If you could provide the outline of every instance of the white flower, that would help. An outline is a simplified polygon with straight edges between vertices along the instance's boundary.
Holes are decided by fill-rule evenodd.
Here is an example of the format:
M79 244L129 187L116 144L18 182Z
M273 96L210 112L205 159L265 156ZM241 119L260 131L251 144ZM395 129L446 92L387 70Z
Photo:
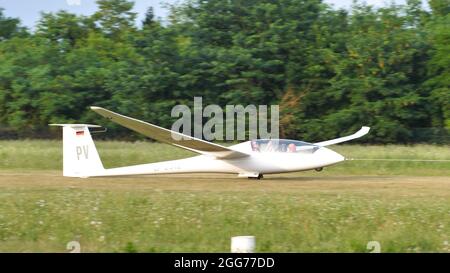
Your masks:
M90 224L93 225L100 225L103 223L100 221L91 221Z

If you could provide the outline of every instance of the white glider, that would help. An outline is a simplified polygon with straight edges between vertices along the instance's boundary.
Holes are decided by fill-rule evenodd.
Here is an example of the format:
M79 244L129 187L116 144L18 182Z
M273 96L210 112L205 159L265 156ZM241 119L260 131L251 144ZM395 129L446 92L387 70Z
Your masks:
M104 108L92 106L91 109L106 118L112 121L155 140L189 150L199 154L198 156L177 160L107 169L104 168L88 128L102 127L97 125L83 124L49 124L63 127L63 175L69 177L83 177L138 175L180 173L234 173L242 177L261 179L264 174L269 174L301 171L314 169L320 171L323 167L335 164L344 160L343 156L325 147L331 145L344 142L364 136L369 132L370 127L363 127L356 133L348 136L316 143L309 143L301 141L284 139L260 139L248 141L235 145L227 147L192 137L139 120L115 113Z

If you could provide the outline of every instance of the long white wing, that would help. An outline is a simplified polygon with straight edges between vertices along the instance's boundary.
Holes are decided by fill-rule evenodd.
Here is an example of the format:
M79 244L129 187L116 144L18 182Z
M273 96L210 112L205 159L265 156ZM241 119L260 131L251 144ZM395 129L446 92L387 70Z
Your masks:
M359 131L351 135L343 137L325 141L316 143L314 143L314 145L323 146L327 146L344 142L358 138L359 138L365 135L369 132L370 128L370 127L363 126Z
M100 107L92 106L91 109L97 113L110 120L132 130L142 134L153 139L192 151L198 153L203 154L212 155L218 158L224 159L239 158L248 156L248 154L233 150L227 147L199 139L173 131L161 127L142 121L119 114Z

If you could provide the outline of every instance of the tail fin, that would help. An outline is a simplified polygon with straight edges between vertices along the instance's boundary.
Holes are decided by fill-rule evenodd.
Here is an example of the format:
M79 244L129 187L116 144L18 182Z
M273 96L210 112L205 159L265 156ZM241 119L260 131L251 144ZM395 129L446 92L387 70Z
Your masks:
M90 133L89 128L97 128L102 126L83 124L49 124L52 126L59 126L63 127L63 175L69 177L84 177L95 176L102 172L104 168Z

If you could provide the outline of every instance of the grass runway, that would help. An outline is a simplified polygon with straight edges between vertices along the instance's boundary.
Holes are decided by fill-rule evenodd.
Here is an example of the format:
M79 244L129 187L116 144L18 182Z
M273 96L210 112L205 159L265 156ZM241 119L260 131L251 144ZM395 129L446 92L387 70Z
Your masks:
M212 174L193 174L80 179L65 178L60 175L60 143L48 141L0 142L0 252L66 252L67 243L74 240L80 242L82 252L230 252L230 236L245 235L256 235L256 252L368 252L366 246L369 241L379 241L382 252L450 252L450 167L448 162L403 162L397 165L393 162L346 162L318 173L314 171L267 176L261 181L242 179L232 175ZM107 165L150 162L186 156L185 151L149 143L121 144L109 142L99 142L99 151ZM449 146L388 147L336 146L347 157L378 157L397 158L450 159Z

